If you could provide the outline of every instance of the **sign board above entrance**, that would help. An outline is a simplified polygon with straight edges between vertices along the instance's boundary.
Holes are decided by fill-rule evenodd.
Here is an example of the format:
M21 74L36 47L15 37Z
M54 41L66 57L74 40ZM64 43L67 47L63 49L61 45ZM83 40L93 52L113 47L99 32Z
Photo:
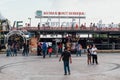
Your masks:
M68 11L62 12L53 12L49 11L51 12L43 12L44 15L85 15L85 13L83 12L66 12Z
M40 10L37 10L36 12L36 16L40 16L38 17L42 16L46 16L50 15L55 16L61 15L64 16L62 15L67 16L76 16L85 15L85 12L81 12L77 11L79 12L74 12L62 11L57 11L59 12L53 11L44 11L44 12Z

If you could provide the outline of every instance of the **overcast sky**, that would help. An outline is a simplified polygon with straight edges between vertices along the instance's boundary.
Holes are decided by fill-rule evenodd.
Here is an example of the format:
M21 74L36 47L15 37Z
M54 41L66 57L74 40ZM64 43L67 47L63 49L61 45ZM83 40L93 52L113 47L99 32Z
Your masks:
M85 21L88 25L91 22L97 23L100 20L104 21L102 22L108 24L112 22L116 23L120 23L120 9L119 11L120 5L120 0L0 0L0 11L1 15L10 20L11 22L11 26L13 23L13 21L18 20L18 21L21 20L25 23L29 22L28 17L31 17L32 19L32 26L37 26L37 24L39 20L37 19L35 19L35 14L36 10L51 11L69 11L67 12L74 11L82 11L86 13L86 19L81 21L84 23Z

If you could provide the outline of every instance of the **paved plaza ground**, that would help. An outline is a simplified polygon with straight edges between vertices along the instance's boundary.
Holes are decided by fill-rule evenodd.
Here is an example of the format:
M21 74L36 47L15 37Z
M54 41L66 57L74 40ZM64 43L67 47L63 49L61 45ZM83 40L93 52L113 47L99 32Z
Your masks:
M72 55L72 57L73 63L70 65L71 69L71 75L64 75L63 66L62 60L60 63L59 61L59 57L58 59L55 55L50 58L47 55L46 59L44 59L40 56L29 56L27 57L23 56L20 54L16 57L6 57L5 54L0 54L0 80L120 80L120 53L100 53L98 54L98 58L99 64L97 65L87 65L86 58L87 58L85 54L81 54L83 55L81 57L77 57L74 55ZM60 55L59 56L60 58Z

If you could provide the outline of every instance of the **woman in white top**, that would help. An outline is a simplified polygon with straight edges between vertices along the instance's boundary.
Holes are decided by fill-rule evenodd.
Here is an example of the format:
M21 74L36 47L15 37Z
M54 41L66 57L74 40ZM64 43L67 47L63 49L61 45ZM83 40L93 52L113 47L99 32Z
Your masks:
M93 65L95 61L97 65L98 64L97 57L97 49L95 45L93 45L92 50L92 61Z

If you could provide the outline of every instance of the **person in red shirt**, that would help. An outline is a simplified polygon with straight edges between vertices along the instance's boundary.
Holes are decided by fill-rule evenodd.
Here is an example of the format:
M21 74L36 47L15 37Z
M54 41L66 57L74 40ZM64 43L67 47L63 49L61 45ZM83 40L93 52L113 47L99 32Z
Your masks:
M48 52L50 58L53 50L52 47L49 47Z
M61 55L62 51L62 43L60 43L58 47L59 48L59 52Z

